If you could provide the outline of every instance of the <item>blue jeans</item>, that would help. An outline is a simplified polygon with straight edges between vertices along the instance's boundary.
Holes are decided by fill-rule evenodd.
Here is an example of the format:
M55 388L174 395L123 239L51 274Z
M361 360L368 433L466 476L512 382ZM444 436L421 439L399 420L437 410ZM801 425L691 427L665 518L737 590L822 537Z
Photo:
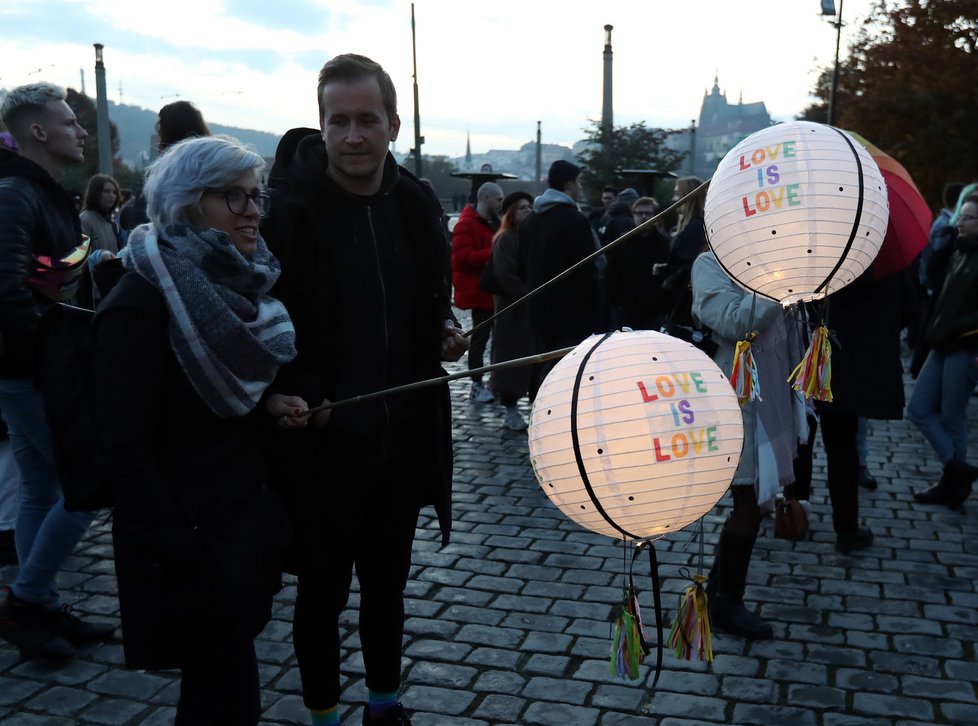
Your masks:
M907 416L920 430L933 447L941 463L945 464L952 459L967 460L967 405L978 378L978 365L975 353L964 351L944 352L933 350L928 355L919 374L907 408Z
M94 517L92 512L66 512L53 453L53 446L44 411L43 396L28 379L0 379L0 414L7 425L15 459L20 472L21 480L18 512L15 529L15 542L20 564L18 576L11 586L14 595L20 599L47 607L57 607L60 603L55 581L58 571L84 533Z

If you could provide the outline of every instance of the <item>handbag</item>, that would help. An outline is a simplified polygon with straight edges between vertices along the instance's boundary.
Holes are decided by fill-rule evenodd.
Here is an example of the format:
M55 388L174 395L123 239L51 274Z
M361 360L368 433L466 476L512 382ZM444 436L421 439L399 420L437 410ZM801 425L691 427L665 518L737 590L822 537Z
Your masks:
M786 497L776 504L775 515L775 537L795 541L802 539L808 534L808 520L806 511L800 502L795 499L790 499Z
M495 295L503 295L504 291L495 275L492 259L490 259L485 266L480 276L479 284L479 288L484 292Z

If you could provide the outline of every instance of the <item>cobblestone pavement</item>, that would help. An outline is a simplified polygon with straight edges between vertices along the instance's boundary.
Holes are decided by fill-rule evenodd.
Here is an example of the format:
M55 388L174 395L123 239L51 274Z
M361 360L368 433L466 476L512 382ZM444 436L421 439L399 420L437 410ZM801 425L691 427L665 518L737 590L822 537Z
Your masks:
M717 638L714 664L680 661L667 652L659 686L653 691L648 661L637 682L621 682L608 674L609 616L621 590L621 544L571 524L545 497L528 467L526 435L502 428L502 407L468 402L466 380L453 383L456 446L455 527L452 544L441 550L432 510L423 511L408 591L402 699L418 726L508 724L578 725L783 724L798 726L978 724L976 641L978 637L978 493L965 514L913 503L911 489L932 483L940 471L928 445L908 422L873 422L868 463L881 484L876 491L860 491L861 515L877 534L874 547L847 557L835 553L824 479L824 454L816 453L811 540L797 543L774 539L772 518L765 519L751 569L747 598L774 625L775 640L752 643L733 637ZM119 642L92 647L67 666L20 661L17 650L0 642L0 724L172 724L178 688L174 674L126 671ZM306 724L289 624L296 588L291 580L277 598L273 619L258 640L264 708L264 724ZM111 620L118 616L109 527L103 515L91 529L60 577L66 601L92 619ZM657 543L665 604L671 615L684 584L679 567L696 567L698 548L692 532L679 532ZM344 617L343 669L346 681L342 704L346 723L359 725L366 694L353 609ZM704 519L709 554L729 505L727 497ZM643 594L643 611L648 622L652 611ZM6 567L0 579L7 582L15 572ZM973 438L978 426L972 405Z

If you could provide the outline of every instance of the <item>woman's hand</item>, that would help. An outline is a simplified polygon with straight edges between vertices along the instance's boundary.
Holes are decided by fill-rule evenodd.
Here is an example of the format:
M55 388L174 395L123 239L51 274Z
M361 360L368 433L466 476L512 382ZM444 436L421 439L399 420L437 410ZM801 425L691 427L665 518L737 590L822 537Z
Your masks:
M309 408L307 403L301 397L282 394L272 394L265 399L265 411L274 419L277 426L284 429L291 429L304 428L308 425L309 417L306 413Z

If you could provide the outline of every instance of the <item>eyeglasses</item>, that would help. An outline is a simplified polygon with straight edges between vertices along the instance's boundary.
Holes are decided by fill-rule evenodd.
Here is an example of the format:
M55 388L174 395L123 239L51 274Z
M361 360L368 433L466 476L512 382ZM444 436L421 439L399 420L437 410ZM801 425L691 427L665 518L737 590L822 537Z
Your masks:
M223 196L229 211L238 216L245 216L248 212L248 201L253 202L261 216L267 215L271 206L271 195L266 192L257 190L249 194L238 187L225 190L205 190L203 194L218 195Z
M978 216L962 214L958 216L958 221L975 221L978 217Z

